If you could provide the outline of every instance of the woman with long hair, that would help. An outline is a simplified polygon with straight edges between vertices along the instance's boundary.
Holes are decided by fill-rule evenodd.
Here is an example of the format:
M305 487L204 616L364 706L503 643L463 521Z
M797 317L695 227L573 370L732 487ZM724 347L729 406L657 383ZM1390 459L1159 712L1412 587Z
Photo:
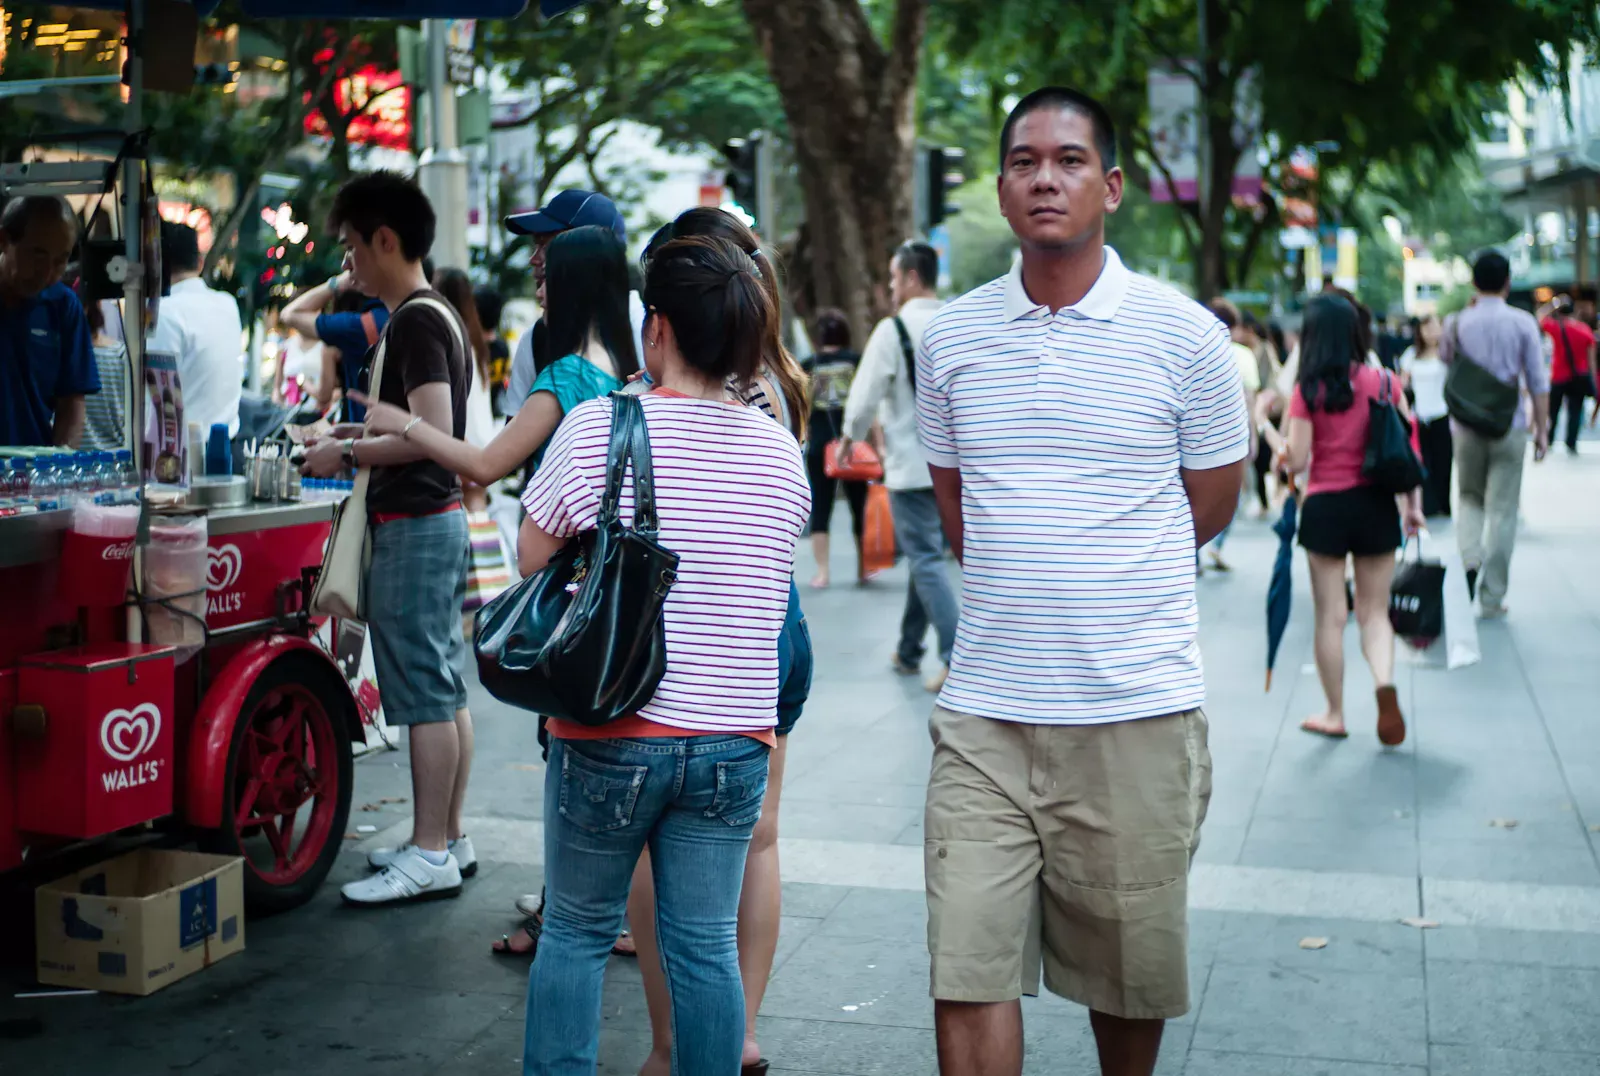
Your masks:
M507 426L480 448L426 423L415 424L408 436L433 460L481 486L500 480L532 457L537 465L545 446L565 415L579 404L618 389L639 368L628 313L626 252L610 229L583 226L557 235L547 250L546 286L551 353L560 356L536 378L526 403ZM371 432L404 434L412 416L399 407L369 402L367 425ZM474 343L475 354L482 339L481 329Z
M845 405L862 355L852 348L850 322L842 310L826 307L815 314L816 352L803 365L812 378L812 415L806 457L812 492L813 512L809 528L817 573L809 585L820 590L830 584L830 530L836 494L842 489L849 508L856 558L858 584L867 582L863 545L864 523L868 486L867 482L836 479L826 473L826 449L829 443L842 437ZM903 667L897 656L896 669Z
M1366 362L1366 339L1358 309L1342 296L1324 293L1308 302L1305 312L1297 380L1290 402L1287 440L1269 425L1258 404L1256 420L1291 475L1309 470L1298 532L1310 565L1315 623L1315 660L1328 706L1301 724L1304 731L1339 739L1347 736L1343 690L1343 633L1349 614L1345 590L1346 559L1354 565L1354 612L1359 625L1362 650L1376 686L1377 735L1383 745L1398 745L1405 739L1405 725L1393 681L1394 637L1388 616L1390 588L1403 521L1407 534L1417 533L1424 524L1418 490L1397 498L1373 484L1361 474L1369 433L1369 402L1386 394L1409 420L1403 390L1391 373Z
M745 1004L745 1040L742 1062L750 1076L765 1073L756 1034L756 1022L774 962L781 920L781 873L777 840L788 737L798 721L811 686L812 646L791 574L789 603L784 630L779 639L780 685L777 726L765 794L747 856L739 904L737 941ZM657 253L674 240L694 236L725 239L751 258L774 312L763 342L760 371L743 387L731 382L732 394L770 415L799 442L807 428L810 399L806 375L782 343L780 294L776 270L753 232L734 217L718 209L696 208L685 212L655 235L643 256L647 271ZM638 952L652 1030L652 1051L641 1071L643 1076L666 1076L671 1070L674 1009L656 945L655 883L648 851L635 871L627 912Z
M636 863L648 847L663 967L670 983L671 1071L682 1076L731 1075L740 1066L747 1026L737 938L747 850L763 806L780 696L779 651L791 589L794 550L810 507L800 449L792 436L729 394L728 383L746 384L758 374L774 310L755 261L729 241L696 237L671 240L653 254L646 275L645 355L654 389L641 396L652 454L661 543L680 555L677 580L666 600L667 668L654 697L637 714L597 728L551 720L553 743L545 793L546 904L543 933L529 978L524 1072L541 1076L576 1076L596 1070L605 961L623 920ZM519 554L524 572L538 571L569 541L594 526L605 482L612 399L583 403L561 426L527 491ZM631 514L631 478L624 483L623 514ZM727 505L737 505L739 525L730 528Z
M1418 421L1423 463L1426 471L1422 496L1422 509L1426 517L1449 516L1451 512L1450 494L1453 463L1453 442L1444 394L1444 386L1448 369L1441 356L1442 324L1437 315L1430 314L1416 325L1413 344L1400 356L1399 365L1404 385L1413 393L1413 407Z

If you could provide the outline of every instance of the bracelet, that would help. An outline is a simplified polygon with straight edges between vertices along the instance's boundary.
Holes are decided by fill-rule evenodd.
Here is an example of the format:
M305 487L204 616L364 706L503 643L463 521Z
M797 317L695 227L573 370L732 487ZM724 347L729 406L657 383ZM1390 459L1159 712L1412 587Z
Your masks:
M402 439L408 440L411 430L422 420L421 416L415 416L406 424L401 433Z
M354 469L359 467L356 456L355 449L355 439L346 439L343 443L343 449L341 454L344 462Z

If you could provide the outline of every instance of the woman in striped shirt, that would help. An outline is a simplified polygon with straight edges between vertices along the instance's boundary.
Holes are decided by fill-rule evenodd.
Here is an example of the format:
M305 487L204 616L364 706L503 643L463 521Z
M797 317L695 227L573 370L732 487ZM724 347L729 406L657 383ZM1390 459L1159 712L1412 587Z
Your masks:
M634 864L649 847L664 967L671 984L674 1070L696 1076L731 1076L740 1069L746 1018L737 947L737 923L746 856L768 782L768 754L776 739L779 680L778 643L788 609L795 546L809 513L809 491L798 445L791 435L728 393L728 381L747 383L756 375L775 312L755 262L731 242L700 237L669 241L651 260L646 280L645 360L656 387L642 399L650 439L662 543L680 555L678 579L665 605L668 667L652 701L637 714L597 729L551 720L553 744L546 788L545 858L548 899L540 951L530 974L524 1072L548 1076L594 1072L605 961L623 920ZM566 542L595 526L604 482L612 402L608 397L581 405L563 422L527 492L519 552L524 573L540 570ZM625 485L621 513L632 516L631 479Z
M782 785L789 735L800 716L811 685L812 646L797 590L791 578L789 606L779 645L780 687L775 746L771 754L767 790L746 861L739 913L739 960L745 996L746 1030L743 1060L747 1076L760 1076L766 1072L756 1037L756 1022L774 962L781 917L781 872L777 840ZM752 259L775 312L764 345L761 371L747 384L732 383L729 390L741 400L767 414L802 442L809 422L810 392L806 373L781 342L781 299L775 267L761 248L758 237L742 221L719 209L699 207L686 211L654 236L641 259L647 267L654 253L673 239L704 235L730 241ZM656 946L654 881L648 852L637 866L629 899L628 919L634 930L652 1030L652 1049L640 1076L669 1076L672 1040L672 1006Z

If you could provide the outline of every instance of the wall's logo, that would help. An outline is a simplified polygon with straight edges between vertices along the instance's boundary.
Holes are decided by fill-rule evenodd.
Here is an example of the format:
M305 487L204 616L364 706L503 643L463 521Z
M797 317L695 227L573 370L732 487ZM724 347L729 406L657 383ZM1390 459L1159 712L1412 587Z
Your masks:
M100 740L105 753L117 762L130 762L149 751L155 744L160 730L161 720L159 710L153 703L144 703L131 710L115 709L104 716L100 732Z
M238 579L242 566L242 556L238 547L232 543L208 550L207 584L210 591L221 591L230 588Z

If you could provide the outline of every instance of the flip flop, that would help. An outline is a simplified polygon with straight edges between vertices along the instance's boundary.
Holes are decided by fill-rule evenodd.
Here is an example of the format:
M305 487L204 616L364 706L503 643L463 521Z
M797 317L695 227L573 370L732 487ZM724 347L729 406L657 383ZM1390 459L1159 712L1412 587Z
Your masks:
M762 1059L754 1063L742 1065L741 1070L741 1076L767 1076L770 1065L768 1059Z
M619 936L617 943L612 947L611 952L614 955L629 957L637 957L636 943L633 943L631 932L624 930ZM625 949L621 946L626 939L634 948Z
M1376 695L1378 712L1377 737L1384 746L1398 746L1404 742L1406 735L1406 727L1399 703L1396 689L1392 685L1377 688Z
M1312 724L1312 719L1308 719L1299 724L1299 728L1303 731L1331 739L1340 740L1348 738L1348 730L1335 731Z
M494 955L506 958L531 958L536 954L540 937L542 933L542 921L535 917L528 917L519 928L535 943L527 950L516 950L511 947L511 935L507 934L491 946L491 951Z

